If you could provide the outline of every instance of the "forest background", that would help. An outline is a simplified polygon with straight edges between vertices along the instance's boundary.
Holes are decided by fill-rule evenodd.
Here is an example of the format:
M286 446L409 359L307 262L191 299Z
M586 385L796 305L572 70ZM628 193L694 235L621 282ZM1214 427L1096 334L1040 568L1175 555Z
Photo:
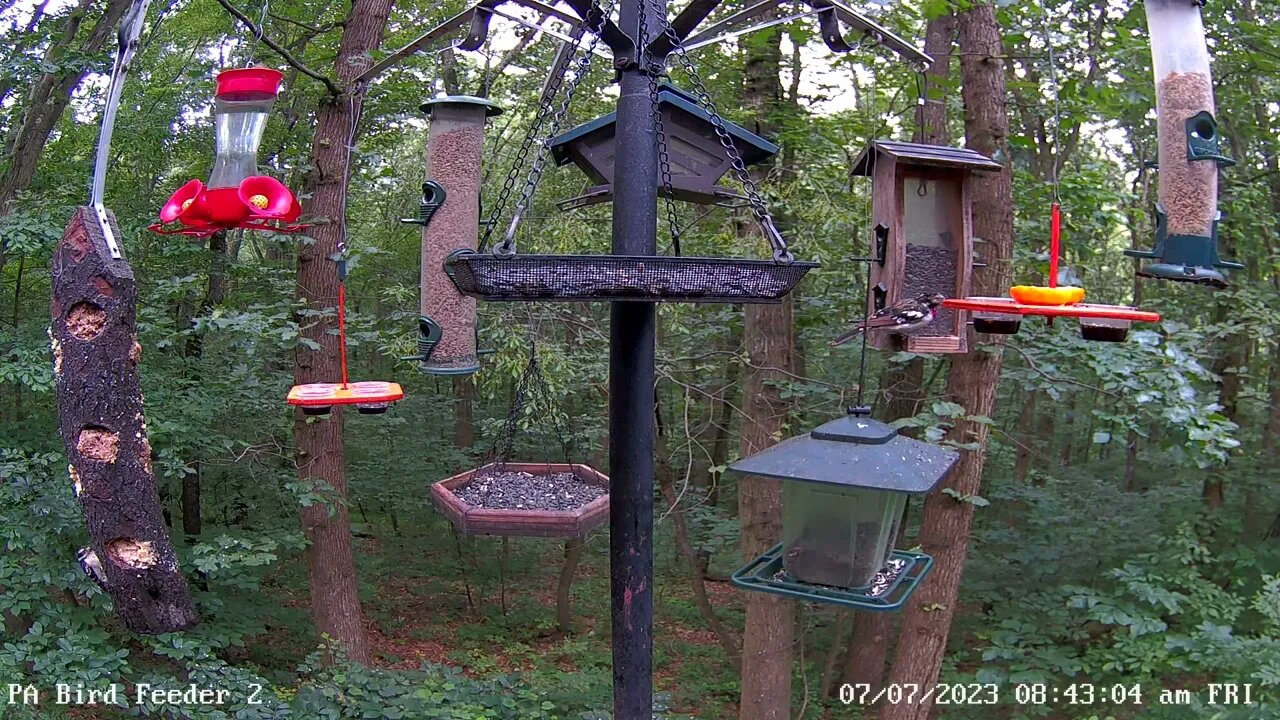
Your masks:
M824 265L777 308L676 304L659 310L656 685L664 718L990 718L1274 719L1280 704L1280 473L1272 461L1280 435L1280 5L1246 0L1211 1L1204 9L1214 63L1218 116L1237 165L1222 172L1222 255L1247 263L1224 291L1138 280L1122 249L1152 245L1151 207L1156 196L1154 90L1140 2L973 2L872 3L868 11L901 35L930 41L930 100L918 129L916 74L883 48L833 56L801 20L695 52L706 86L728 118L773 138L784 150L758 177L798 256ZM487 131L486 206L490 206L531 124L554 43L514 28L482 53L437 52L409 59L368 88L351 156L346 221L353 259L348 290L354 374L401 381L409 396L384 417L346 416L340 433L318 441L282 402L300 360L330 347L334 298L299 296L299 272L321 252L316 238L234 232L196 241L146 232L162 202L186 178L207 176L213 156L209 109L215 71L256 60L288 72L260 154L264 168L299 191L305 208L337 207L323 168L353 72L463 8L459 2L181 0L154 5L117 123L107 191L139 283L143 383L160 497L205 622L192 631L146 639L123 633L74 556L87 539L58 436L47 328L51 254L74 207L84 203L121 0L2 2L0 12L0 603L0 682L262 687L261 704L222 707L34 708L0 702L0 717L347 718L605 718L610 704L607 535L588 537L565 617L556 614L561 545L545 540L457 539L429 501L428 484L478 464L494 447L535 338L549 398L520 413L519 454L532 460L561 452L557 429L566 429L573 458L605 469L607 381L604 305L481 305L481 346L495 350L472 381L424 377L400 358L414 353L419 232L396 221L416 212L426 126L418 103L437 92L483 94L507 108ZM975 199L978 231L996 267L979 282L1043 280L1055 177L1065 216L1065 258L1095 300L1143 305L1165 317L1119 344L1082 342L1074 323L1025 323L1021 333L964 358L869 352L866 378L877 412L920 437L962 447L968 468L923 506L900 543L937 553L940 568L903 615L868 615L744 596L724 581L752 550L777 537L777 489L723 474L736 457L840 415L855 397L860 353L826 343L862 311L863 269L848 259L868 252L869 182L849 177L852 161L873 137L913 138L931 141L975 146L1009 167ZM603 252L608 246L609 206L562 214L554 205L588 184L571 166L546 173L520 242L538 252ZM940 680L1002 687L999 707L861 708L841 701L841 685ZM730 211L681 206L685 253L763 256L764 247ZM1142 686L1143 703L1016 703L1017 686ZM576 97L566 127L611 111L610 73L598 63ZM319 483L298 472L298 442L323 442L341 470ZM1210 705L1210 682L1254 683L1254 705ZM314 560L354 552L349 583L317 583ZM359 610L329 624L316 607L355 601ZM1188 706L1161 706L1162 690L1190 690ZM265 29L261 42L228 12L228 5ZM318 545L314 523L338 530Z

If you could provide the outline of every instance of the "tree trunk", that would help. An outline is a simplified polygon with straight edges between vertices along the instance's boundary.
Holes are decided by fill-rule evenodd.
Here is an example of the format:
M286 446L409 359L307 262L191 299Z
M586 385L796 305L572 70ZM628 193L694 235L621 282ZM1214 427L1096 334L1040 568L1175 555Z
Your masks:
M137 288L131 267L125 259L112 259L94 211L87 206L78 208L55 252L52 266L51 338L60 428L66 451L73 488L83 510L95 555L105 575L101 582L113 600L115 612L129 631L146 634L173 632L194 626L199 620L165 526L151 461L138 368L142 350L137 340L136 311ZM109 220L114 237L121 237L113 215Z
M455 376L452 380L454 399L455 421L453 443L456 448L470 450L474 445L475 432L474 415L475 384L473 378L469 376Z
M938 679L951 623L955 613L975 507L938 490L925 499L920 540L923 550L935 557L935 571L908 602L889 683L930 688ZM1001 34L993 5L978 5L958 15L967 146L1007 165L1009 159L1005 77L1003 72ZM1011 174L1007 168L999 173L980 174L972 180L973 235L987 239L990 256L988 267L974 270L974 292L978 295L1001 295L1007 286L1013 242ZM953 357L946 393L969 414L993 417L1001 361L1003 336L989 336L994 352L977 351ZM965 496L979 493L989 426L960 420L949 436L955 441L979 444L979 451L965 451L943 485ZM880 716L882 720L928 720L932 703L883 705Z
M34 179L39 158L50 135L69 103L74 91L89 69L84 63L70 61L68 52L91 58L100 51L131 3L127 0L108 0L103 13L86 36L79 35L80 26L93 5L89 0L82 0L66 18L62 34L50 43L43 60L56 69L39 76L29 90L21 117L0 159L4 169L0 177L0 217L7 215L17 195L27 190ZM0 237L0 271L4 269L6 241Z
M746 305L744 339L749 364L744 391L744 413L739 450L743 458L777 443L789 408L781 399L778 384L788 379L784 373L793 371L794 345L792 340L794 299L789 297L778 305ZM748 593L745 598L746 619L743 633L740 720L790 720L792 646L795 632L794 604L788 600L764 593ZM781 59L781 33L771 30L766 37L755 36L739 45L745 54L743 106L754 114L756 132L769 132L771 115L778 109L782 92L779 74ZM738 479L741 551L749 561L772 547L781 537L781 482L752 476ZM758 232L753 224L740 226L740 234Z
M346 89L340 98L326 97L319 106L307 186L313 196L308 210L320 218L309 233L314 243L301 243L298 249L298 298L312 311L335 307L337 294L336 268L329 258L337 252L339 241L344 237L348 149L364 102L360 89L347 86L371 62L370 53L379 45L392 0L354 0L343 33L334 69ZM316 419L295 411L295 440L299 480L305 485L317 484L332 501L301 508L303 530L309 542L307 555L312 615L318 632L335 640L350 660L366 664L372 659L363 627L347 507L341 408L336 407L329 416ZM301 335L320 346L316 351L300 344L295 357L295 383L332 382L340 375L338 338L332 321L302 323Z
M746 617L744 631L739 720L790 720L792 646L794 639L794 607L790 600L764 593L749 593L745 595ZM792 346L789 341L789 328L792 322L792 307L789 299L778 305L748 305L746 309L745 341L752 369L748 370L745 386L746 405L740 444L740 455L744 457L760 451L776 443L787 411L776 386L769 384L784 379L780 372L755 368L789 369ZM757 557L779 541L782 528L781 482L776 480L754 477L739 478L739 505L742 553L747 560Z
M227 287L227 231L221 231L209 236L210 261L206 293L195 313L195 317L203 316L222 303L225 298ZM183 533L189 544L202 533L201 493L203 458L197 457L191 460L192 473L182 479L181 505ZM201 376L199 364L203 354L204 333L193 330L184 346L183 356L196 366L187 378L198 383Z

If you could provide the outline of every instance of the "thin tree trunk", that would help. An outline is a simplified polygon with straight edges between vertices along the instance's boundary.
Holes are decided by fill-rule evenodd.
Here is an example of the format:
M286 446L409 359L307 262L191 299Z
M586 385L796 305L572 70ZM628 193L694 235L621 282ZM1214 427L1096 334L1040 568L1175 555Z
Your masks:
M957 605L974 510L972 503L962 502L938 490L925 498L919 543L937 562L932 576L914 593L906 611L888 683L930 688L938 681L948 635ZM957 16L968 148L1008 163L1008 119L1000 28L993 5L977 5ZM1001 172L976 176L972 181L973 235L987 239L990 256L988 267L974 270L974 293L980 295L999 295L1007 287L1013 242L1011 174L1007 168ZM993 417L1002 357L1002 336L990 336L994 351L954 356L946 394L974 415ZM959 421L950 436L961 443L978 443L979 451L965 451L943 484L963 497L979 493L989 432L986 424ZM927 700L919 704L883 705L880 714L881 720L928 720L933 704Z
M675 532L677 553L688 574L695 603L700 615L717 637L731 666L737 673L742 671L740 641L731 634L718 617L707 593L703 565L689 538L688 525L683 505L676 493L674 485L675 470L672 466L668 453L666 433L660 431L656 437L655 453L657 458L656 477L663 499L668 505ZM655 415L661 416L661 405L655 405ZM664 426L658 422L659 429Z
M780 399L779 386L794 369L793 314L794 300L790 296L778 305L747 305L745 312L744 342L749 363L744 390L745 414L740 440L740 455L745 457L775 444L788 414L788 405ZM795 608L791 601L765 593L748 593L745 599L746 620L743 633L740 720L790 720L792 646L795 638ZM771 31L764 37L755 37L739 46L745 54L743 104L756 118L755 131L769 132L773 113L779 108L782 92L779 73L781 62L781 32ZM753 477L738 478L741 551L746 558L753 559L776 544L781 535L781 489L779 481ZM741 225L739 234L756 233L755 226Z
M316 503L301 509L303 530L309 542L307 555L312 615L318 632L333 638L353 662L368 663L372 657L363 626L347 505L341 409L336 407L331 415L316 420L296 411L294 428L299 481L305 485L321 483L332 503ZM337 281L335 264L329 260L344 235L348 147L363 104L363 96L349 85L339 98L326 97L319 107L307 186L313 192L309 210L321 219L308 234L315 241L298 247L298 297L310 309L318 312L336 305ZM345 87L370 63L370 53L379 45L392 0L354 0L343 31L334 70ZM320 347L316 351L300 344L295 357L295 383L332 382L340 374L338 340L331 321L302 321L301 335Z
M74 91L89 69L80 62L68 62L67 54L73 52L89 58L101 50L130 4L130 0L108 0L103 12L87 35L80 35L80 26L94 4L88 0L83 0L67 17L61 35L53 39L44 56L46 62L58 69L38 77L27 94L21 118L8 138L9 143L0 157L4 169L0 176L0 217L7 215L16 197L29 188L35 176L38 161L47 141L70 101ZM4 269L6 241L0 237L0 271Z
M460 449L469 450L474 446L475 436L474 413L475 386L474 379L469 376L455 376L452 380L454 399L455 421L453 442L455 447Z
M210 261L206 293L195 313L196 317L206 315L215 307L221 304L225 298L227 287L227 231L221 231L209 236ZM203 459L198 456L191 461L192 473L182 479L181 500L183 534L189 543L202 534L201 497L201 488L203 468ZM201 377L200 362L203 355L204 333L192 330L184 346L183 355L192 366L188 379L198 383Z

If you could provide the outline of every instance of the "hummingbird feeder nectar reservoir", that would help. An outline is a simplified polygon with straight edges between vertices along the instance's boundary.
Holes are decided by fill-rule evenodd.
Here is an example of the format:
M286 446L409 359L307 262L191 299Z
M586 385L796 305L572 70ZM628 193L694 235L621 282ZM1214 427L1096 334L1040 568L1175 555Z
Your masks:
M149 228L162 234L209 235L224 229L240 228L288 232L300 230L301 226L290 225L302 214L300 204L291 191L276 179L258 174L257 155L270 110L277 96L283 73L269 68L252 67L227 70L219 73L213 110L216 155L208 184L194 178L177 190L160 211L160 222Z

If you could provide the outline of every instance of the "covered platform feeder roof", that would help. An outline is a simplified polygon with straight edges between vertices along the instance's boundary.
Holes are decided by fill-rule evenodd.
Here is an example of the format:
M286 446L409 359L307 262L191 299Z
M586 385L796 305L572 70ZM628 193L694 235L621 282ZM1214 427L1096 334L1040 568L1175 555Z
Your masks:
M901 607L932 566L932 557L893 549L908 495L926 493L934 488L958 461L958 452L902 436L888 424L857 415L848 415L733 464L728 469L737 474L783 480L783 542L733 574L733 583L745 589L766 592L816 602L830 603L868 610L893 610Z
M972 213L969 183L974 172L1001 171L1002 165L970 149L880 140L869 145L855 161L850 174L872 178L872 264L867 306L873 313L907 298L927 293L953 297L968 296L973 258ZM943 308L928 325L901 333L876 332L867 337L870 345L879 349L927 353L966 353L967 337L964 314Z
M698 106L698 98L668 83L660 85L658 101L666 135L672 173L672 194L676 199L698 204L734 204L745 199L731 190L716 184L732 167L708 113ZM616 111L576 127L552 139L549 145L557 165L575 164L597 185L578 197L565 201L560 205L567 209L610 201L612 197L616 146ZM724 124L745 164L752 165L768 159L778 152L779 147L743 127L726 120Z

